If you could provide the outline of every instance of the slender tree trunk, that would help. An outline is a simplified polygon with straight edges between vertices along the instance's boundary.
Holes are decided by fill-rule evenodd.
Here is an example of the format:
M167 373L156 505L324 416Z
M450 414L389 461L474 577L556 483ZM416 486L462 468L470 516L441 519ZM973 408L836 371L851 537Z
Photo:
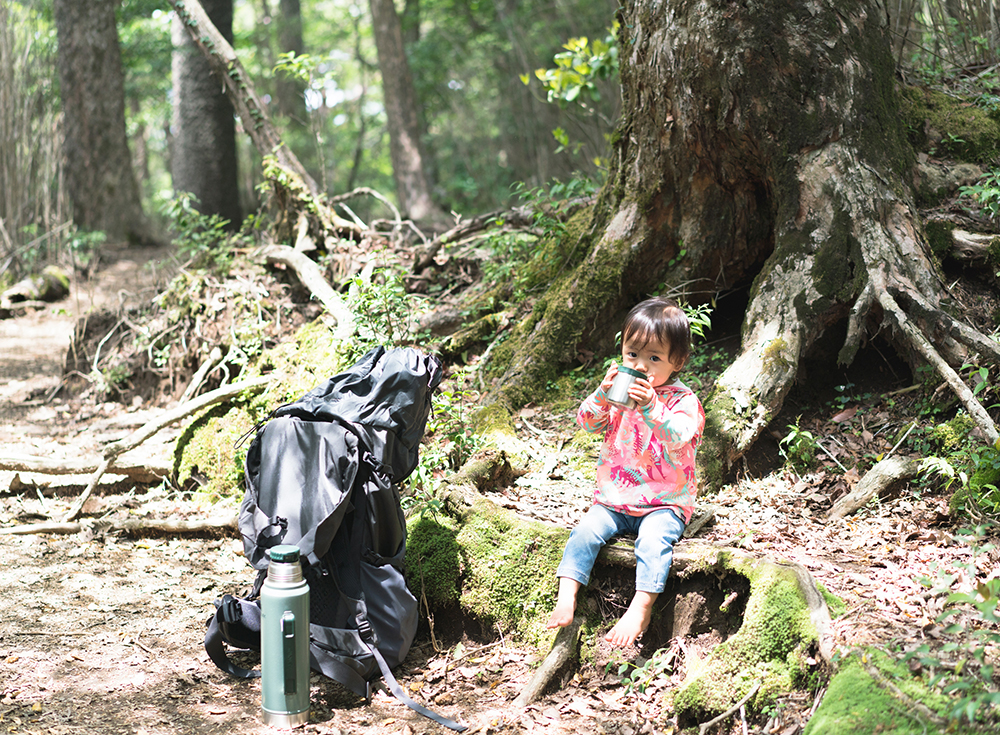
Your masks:
M954 320L940 307L947 294L923 238L912 198L910 171L913 159L898 118L885 14L874 0L823 0L806 4L792 0L734 3L723 0L626 0L620 12L621 71L625 114L619 128L610 178L595 210L591 252L578 269L556 286L509 351L513 356L493 395L507 404L521 403L557 365L570 363L581 346L607 350L625 310L661 283L686 287L690 301L752 283L738 360L722 375L707 402L706 442L699 456L705 481L716 484L778 412L798 372L800 361L827 329L847 330L839 362L851 363L862 341L879 332L914 364L930 362L945 376L970 340L947 333ZM996 433L987 418L981 423L987 436Z
M242 219L239 201L234 109L224 91L223 82L213 71L211 65L187 34L179 17L175 17L173 33L174 124L175 136L171 169L174 192L188 192L198 198L198 210L205 214L216 214L229 221L231 228L238 228ZM205 0L202 4L208 16L227 42L232 43L232 0Z
M103 231L113 238L124 238L133 243L149 240L149 228L142 211L140 194L129 154L125 124L124 80L115 17L116 0L56 0L53 4L58 40L58 61L61 93L63 102L67 183L74 210L74 220L82 229Z
M289 120L294 127L304 130L308 127L308 115L305 102L305 83L298 78L279 73L275 77L275 88L278 108ZM300 0L280 0L280 15L278 19L278 42L281 53L292 52L301 56L305 50Z
M374 32L384 93L384 99L390 139L390 151L399 207L404 214L418 222L439 223L444 220L444 213L434 204L422 154L416 95L409 66L404 49L400 22L393 0L370 0Z

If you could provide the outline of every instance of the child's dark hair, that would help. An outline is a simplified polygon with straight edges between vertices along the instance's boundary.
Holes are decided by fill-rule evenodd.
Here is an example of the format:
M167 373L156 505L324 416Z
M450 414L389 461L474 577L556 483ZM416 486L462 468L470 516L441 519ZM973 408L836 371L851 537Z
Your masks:
M641 346L655 340L663 344L668 344L670 361L682 367L686 363L691 351L691 328L686 314L674 300L662 297L654 297L644 301L633 307L626 317L622 330L622 342L633 340L639 342Z

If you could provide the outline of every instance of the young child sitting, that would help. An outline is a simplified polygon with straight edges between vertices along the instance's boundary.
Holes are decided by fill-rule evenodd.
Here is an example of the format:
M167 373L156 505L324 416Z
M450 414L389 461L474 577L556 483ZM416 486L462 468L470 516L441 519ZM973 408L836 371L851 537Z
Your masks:
M645 374L645 379L637 379L627 391L638 407L629 409L609 403L607 394L619 369L613 363L596 391L581 404L576 421L588 432L605 434L598 461L595 502L570 536L558 569L559 587L556 606L547 625L551 628L567 626L573 621L579 588L587 584L598 552L614 535L636 533L636 593L625 613L604 638L619 647L630 646L649 624L654 602L665 587L674 549L693 513L696 493L695 454L704 429L705 415L696 394L675 378L690 354L691 335L688 319L676 302L658 297L645 300L630 311L622 328L622 364Z

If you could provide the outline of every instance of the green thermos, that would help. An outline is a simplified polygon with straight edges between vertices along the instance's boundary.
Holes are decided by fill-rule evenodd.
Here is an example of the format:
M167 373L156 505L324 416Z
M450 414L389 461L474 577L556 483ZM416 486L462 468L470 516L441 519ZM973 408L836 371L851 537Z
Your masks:
M285 728L291 728L308 723L310 701L309 678L310 667L309 640L309 589L302 573L299 548L291 545L280 545L270 548L268 572L260 593L261 613L261 674L263 721L266 725Z

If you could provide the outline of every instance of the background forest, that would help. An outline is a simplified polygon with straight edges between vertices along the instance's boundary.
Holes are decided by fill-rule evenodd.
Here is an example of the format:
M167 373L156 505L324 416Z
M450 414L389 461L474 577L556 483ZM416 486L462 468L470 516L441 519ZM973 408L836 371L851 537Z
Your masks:
M492 425L475 410L500 379L483 366L502 353L510 365L513 324L529 323L550 286L585 259L576 247L605 186L613 149L636 110L622 110L616 30L619 2L567 0L202 0L211 20L231 45L269 121L328 202L342 240L321 242L285 198L295 191L246 129L184 28L184 0L0 0L0 292L52 264L85 282L123 252L153 249L177 276L151 300L79 322L59 385L30 397L29 408L50 402L60 390L91 402L66 404L91 419L110 405L162 407L264 372L296 374L264 399L238 398L232 410L202 413L180 438L161 495L150 493L151 507L202 513L176 500L232 500L240 490L242 457L229 447L280 401L292 398L376 342L415 343L445 356L447 371L420 464L403 493L417 547L460 535L471 548L491 533L533 550L546 533L534 526L507 532L444 514L461 482L489 486L503 507L564 526L578 502L562 485L583 486L592 448L571 433L573 411L604 369L606 354L579 354L578 364L522 392L510 418L521 443L495 451ZM868 354L855 365L854 382L813 356L795 393L731 474L751 481L721 487L711 542L803 560L835 595L851 584L849 608L827 595L839 641L868 647L838 663L844 712L821 711L808 733L834 720L898 733L995 726L1000 708L997 617L1000 589L992 537L1000 510L1000 445L991 446L929 368L911 375L903 358ZM978 328L997 342L995 223L1000 215L1000 68L1000 6L988 0L889 0L873 4L886 18L904 136L915 154L915 202L936 258L982 290L966 292ZM667 713L692 658L679 635L634 659L590 651L604 669L577 686L603 703L602 717L630 735ZM429 607L462 612L539 643L538 610L550 603L549 572L519 589L494 575L491 549L467 558L464 592L446 584ZM696 292L689 307L700 343L691 364L691 384L705 397L733 360L754 274L747 269L727 292ZM811 651L784 699L748 696L751 724L766 732L800 732L819 706L828 685ZM448 657L435 643L418 667L441 704L473 710L484 692L465 690L451 700ZM299 266L258 256L266 247L293 245L316 256L335 294L304 294ZM995 422L1000 401L994 365L978 353L955 368ZM924 686L888 695L891 725L866 720L870 703L849 698L881 677L908 683L911 672ZM323 310L343 296L359 319L348 353L328 349ZM903 470L850 509L841 508L862 475L893 454L906 455ZM9 521L51 516L57 501L38 490L39 513L11 485ZM523 685L533 663L504 649L497 681L513 690ZM710 705L690 702L680 724L690 728L727 709L733 688ZM877 500L900 477L915 484L900 515ZM956 227L975 231L979 248L964 261L951 252ZM819 514L856 511L874 498L872 514L823 526ZM462 223L472 227L457 244L434 237ZM227 690L229 706L252 712L253 699ZM340 732L337 705L314 731ZM82 512L93 483L63 518L68 523ZM728 712L734 732L747 715L738 707ZM902 716L915 700L934 712ZM876 383L887 364L895 382ZM185 646L179 624L172 654ZM894 656L868 658L881 645ZM208 604L218 589L197 590ZM488 673L461 673L480 684Z
M574 105L550 105L534 70L550 66L571 39L606 40L613 23L614 3L528 2L411 2L398 12L417 99L419 124L435 201L444 212L475 214L499 208L515 199L511 186L520 181L531 188L555 179L598 178L609 132L617 115L616 79L601 80ZM370 12L365 3L282 0L246 1L213 3L231 7L233 45L288 146L329 194L367 186L395 199L386 116ZM5 278L21 273L25 264L68 244L84 248L98 233L68 232L71 207L65 186L61 138L64 122L57 69L57 35L51 2L5 2L0 11L3 110L0 179ZM156 0L80 3L93 11L114 6L122 61L128 139L144 210L165 233L164 216L177 192L170 175L178 164L174 138L178 90L171 72L171 7ZM242 134L237 136L237 177L224 183L238 187L239 212L250 215L259 207L260 157ZM360 202L362 217L370 205Z

